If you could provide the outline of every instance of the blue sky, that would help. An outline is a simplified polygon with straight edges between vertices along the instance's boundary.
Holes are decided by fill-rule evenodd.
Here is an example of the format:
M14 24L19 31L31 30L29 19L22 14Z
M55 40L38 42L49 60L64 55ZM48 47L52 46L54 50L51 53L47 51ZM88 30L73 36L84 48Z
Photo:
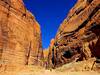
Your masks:
M42 37L42 42L43 48L47 48L49 46L50 42L51 39L55 37L57 31L60 25L67 15L70 9L73 7L77 0L24 0L24 3L28 10L34 14L36 18L36 19L39 23L41 27Z

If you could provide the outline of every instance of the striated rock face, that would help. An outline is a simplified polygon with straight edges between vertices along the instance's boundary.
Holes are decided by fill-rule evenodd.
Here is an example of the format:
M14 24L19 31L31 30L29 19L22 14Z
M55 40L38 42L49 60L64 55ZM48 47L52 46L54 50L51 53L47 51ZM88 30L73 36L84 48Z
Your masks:
M47 62L51 63L50 62L50 61L51 60L54 67L56 67L64 64L67 63L74 61L78 62L79 61L86 60L92 57L100 58L100 1L98 0L78 0L74 7L71 9L67 17L63 22L59 28L58 32L57 32L54 42L54 44L51 51L51 49L49 49L52 55L50 56L49 54L49 58L51 59Z
M49 69L52 65L53 67L54 59L51 59L55 57L53 54L55 53L53 47L54 49L53 45L54 47L55 40L53 39L51 39L50 45L48 51L49 49L48 58L48 67Z
M5 65L12 65L10 66L19 65L30 65L34 64L32 65L40 64L40 59L42 58L43 54L42 50L41 35L40 27L38 23L35 19L33 15L25 8L22 0L0 0L0 64Z

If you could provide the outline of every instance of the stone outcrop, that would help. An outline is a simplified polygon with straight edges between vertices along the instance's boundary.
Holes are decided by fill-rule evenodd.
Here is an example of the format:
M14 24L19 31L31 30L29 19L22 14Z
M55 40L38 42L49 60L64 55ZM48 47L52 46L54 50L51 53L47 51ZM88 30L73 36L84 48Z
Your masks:
M62 65L68 63L75 61L77 62L79 61L86 60L92 57L100 58L100 1L98 0L78 0L74 7L70 10L68 15L63 22L59 28L55 38L54 40L54 44L51 51L51 49L49 49L50 55L48 55L50 59L49 60L48 62L53 64L53 67L57 67Z
M40 27L37 21L36 21L34 16L25 8L22 0L0 0L0 63L1 67L3 65L9 66L24 65L34 65L41 64L40 60L43 56L42 47L41 38L41 34Z

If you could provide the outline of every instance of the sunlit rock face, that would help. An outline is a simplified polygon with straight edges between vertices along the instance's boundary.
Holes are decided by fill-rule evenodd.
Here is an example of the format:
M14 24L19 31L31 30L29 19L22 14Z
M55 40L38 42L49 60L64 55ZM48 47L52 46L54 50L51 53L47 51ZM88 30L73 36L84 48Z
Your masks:
M37 21L36 21L34 16L25 8L22 0L0 0L0 64L4 65L8 65L12 66L17 65L35 65L40 64L40 59L42 58L43 54L42 50L41 35L40 26Z
M53 67L57 67L62 65L68 63L75 61L77 62L79 61L86 60L92 57L100 58L100 1L98 0L78 0L77 2L71 10L70 10L68 15L60 26L57 33L55 38L54 40L54 44L52 50L52 56L49 55L49 58L51 58L49 61L49 63L51 63L50 60L52 61L53 65ZM51 53L51 48L50 51Z

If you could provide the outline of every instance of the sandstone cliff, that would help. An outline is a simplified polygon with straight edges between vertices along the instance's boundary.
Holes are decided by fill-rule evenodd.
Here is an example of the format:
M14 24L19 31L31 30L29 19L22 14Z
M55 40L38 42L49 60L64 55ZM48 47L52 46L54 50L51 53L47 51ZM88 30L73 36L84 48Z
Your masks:
M57 33L55 38L54 40L54 44L51 51L51 49L49 49L50 51L49 55L48 55L50 59L49 60L48 62L54 66L51 67L55 67L54 68L58 66L60 66L67 63L75 61L77 62L79 61L88 60L88 59L93 57L98 58L100 58L100 1L98 0L78 0L74 7L70 10L68 15L60 26Z
M22 0L0 0L0 63L1 67L3 65L9 66L24 65L34 65L41 64L40 61L41 57L42 59L43 54L42 50L41 35L40 27L37 21L36 21L34 16L25 8Z

